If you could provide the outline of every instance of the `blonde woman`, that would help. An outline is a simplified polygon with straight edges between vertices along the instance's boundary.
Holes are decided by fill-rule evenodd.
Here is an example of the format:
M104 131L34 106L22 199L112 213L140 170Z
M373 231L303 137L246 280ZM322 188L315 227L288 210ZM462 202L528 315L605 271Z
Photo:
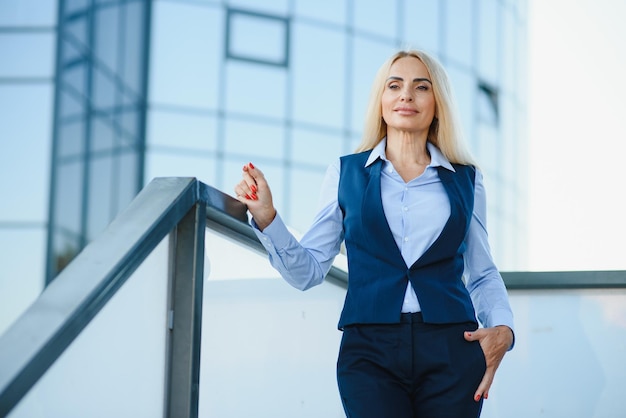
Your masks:
M402 51L393 55L380 69L373 83L362 143L354 154L344 156L329 168L322 189L323 204L310 229L299 242L288 231L274 207L270 190L262 172L251 163L243 167L243 180L234 187L238 199L247 205L253 217L252 225L268 252L271 263L292 286L305 290L322 282L341 246L345 241L349 268L348 290L338 326L343 332L337 367L339 389L346 415L351 418L412 417L478 417L502 358L513 345L513 316L504 284L490 254L485 221L486 204L482 177L463 145L446 73L437 61L421 51Z

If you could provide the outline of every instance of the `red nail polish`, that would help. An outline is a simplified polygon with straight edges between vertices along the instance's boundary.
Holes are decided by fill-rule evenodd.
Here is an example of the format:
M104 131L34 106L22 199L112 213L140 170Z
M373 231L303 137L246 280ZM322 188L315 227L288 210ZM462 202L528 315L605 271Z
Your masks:
M481 397L480 395L476 395L474 399L477 403L479 401Z
M247 194L244 196L248 199L251 199L251 197Z
M251 168L254 169L255 168L253 164L252 163L251 161L249 164L250 169Z
M258 200L258 198L255 193L254 195L253 193L252 198L254 200Z
M253 185L250 187L252 192L255 193L257 192L257 187L254 185Z
M247 171L248 168L247 165L244 165L243 167L243 171Z
M484 397L485 400L489 399L488 398L488 394L485 394Z

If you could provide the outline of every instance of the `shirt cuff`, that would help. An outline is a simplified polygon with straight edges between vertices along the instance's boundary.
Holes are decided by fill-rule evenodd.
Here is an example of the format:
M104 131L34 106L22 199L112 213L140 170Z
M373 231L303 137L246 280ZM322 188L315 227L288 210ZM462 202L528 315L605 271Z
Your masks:
M255 233L263 245L268 249L273 247L275 249L282 249L288 246L292 236L279 214L277 213L273 221L261 232L253 218L251 224Z
M511 311L507 309L496 309L491 312L489 319L488 327L502 326L506 326L510 328L512 332L513 336L513 340L508 350L510 351L515 345L515 332L513 322L513 316Z

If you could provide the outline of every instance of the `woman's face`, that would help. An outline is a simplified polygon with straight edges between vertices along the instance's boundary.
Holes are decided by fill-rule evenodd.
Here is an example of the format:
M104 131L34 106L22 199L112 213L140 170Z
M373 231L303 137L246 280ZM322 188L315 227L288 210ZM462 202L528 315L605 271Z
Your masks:
M414 57L403 57L393 63L385 84L381 102L382 110L382 116L387 125L387 131L393 130L418 133L425 132L427 133L435 115L436 105L430 76L426 67L420 60Z

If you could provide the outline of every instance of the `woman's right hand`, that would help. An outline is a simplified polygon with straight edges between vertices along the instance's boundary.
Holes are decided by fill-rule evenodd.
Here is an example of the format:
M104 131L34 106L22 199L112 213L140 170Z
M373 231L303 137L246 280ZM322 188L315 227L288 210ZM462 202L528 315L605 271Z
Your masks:
M241 202L247 205L248 209L252 215L256 224L261 231L265 229L274 219L276 215L276 210L273 205L272 195L269 187L262 172L251 163L243 166L242 181L237 184L234 189L237 199Z

